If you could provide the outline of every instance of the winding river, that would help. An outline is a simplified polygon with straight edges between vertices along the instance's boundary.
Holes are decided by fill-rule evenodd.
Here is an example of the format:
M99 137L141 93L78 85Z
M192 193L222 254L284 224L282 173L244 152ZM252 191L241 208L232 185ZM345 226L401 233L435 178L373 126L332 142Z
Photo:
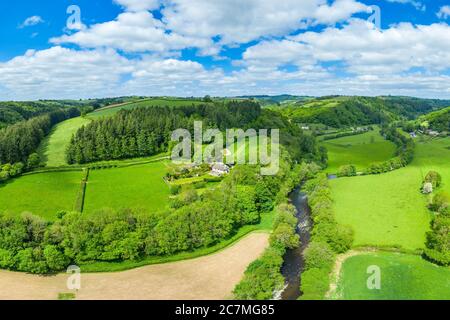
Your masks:
M296 300L301 294L300 289L301 277L301 273L304 268L304 263L303 252L309 243L310 237L311 219L310 214L310 210L306 193L302 192L300 186L291 193L290 198L291 203L297 208L297 217L298 221L297 232L300 236L301 244L298 248L292 250L288 250L284 257L284 263L282 269L282 273L286 280L286 287L281 296L282 300Z

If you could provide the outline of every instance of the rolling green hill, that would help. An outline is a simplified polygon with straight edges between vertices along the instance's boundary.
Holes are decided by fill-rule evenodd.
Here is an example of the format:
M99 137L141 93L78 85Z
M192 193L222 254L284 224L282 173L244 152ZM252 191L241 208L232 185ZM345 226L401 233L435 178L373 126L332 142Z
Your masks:
M378 124L394 120L409 119L414 119L421 115L440 109L448 105L450 101L440 100L432 100L404 97L350 97L340 96L336 97L324 97L288 105L278 110L297 123L319 123L336 128L361 125Z
M336 174L341 166L352 164L356 166L357 171L362 171L368 168L371 163L386 161L393 157L396 149L395 145L391 142L383 138L380 134L380 130L377 128L376 130L361 134L325 141L320 144L328 149L328 166L326 170L327 173Z
M412 249L423 248L425 243L425 235L429 228L431 216L427 207L427 197L421 194L420 189L424 176L432 169L442 174L443 183L441 188L448 192L450 187L450 138L432 139L417 144L413 162L406 167L395 171L378 175L370 175L358 177L336 179L330 182L332 189L336 218L340 223L352 226L355 232L355 246L400 246L406 249Z
M447 108L433 112L430 113L419 118L419 123L428 122L430 128L434 130L441 131L450 131L450 107L447 107Z

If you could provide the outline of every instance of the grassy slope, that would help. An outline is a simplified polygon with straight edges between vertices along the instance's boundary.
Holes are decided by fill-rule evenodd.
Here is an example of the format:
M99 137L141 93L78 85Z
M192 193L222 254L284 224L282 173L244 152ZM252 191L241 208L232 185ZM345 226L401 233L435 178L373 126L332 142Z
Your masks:
M398 300L405 299L409 300L420 299L450 299L450 268L439 267L424 260L419 256L390 253L375 253L360 255L348 258L343 265L337 291L340 298L351 300L357 299L378 300ZM376 265L380 267L381 271L381 290L371 290L367 289L367 280L369 276L367 272L367 267Z
M337 173L340 167L344 165L354 164L359 172L365 169L372 163L386 161L393 157L395 152L395 145L391 142L384 139L380 134L378 129L360 135L350 136L322 142L322 145L326 147L328 151L329 161L326 171L329 173Z
M166 207L169 196L169 188L163 180L166 170L166 168L163 162L156 162L150 164L121 168L98 170L92 170L90 174L89 181L87 186L84 211L89 214L103 208L112 208L116 209L123 208L143 208L149 210L158 210Z
M82 176L82 172L54 172L52 173L44 173L24 176L13 180L4 185L0 185L0 212L8 212L14 214L19 214L23 212L29 212L43 217L49 220L55 219L58 211L65 210L72 211L80 186Z
M103 117L107 117L112 116L116 113L121 110L128 110L140 107L165 106L174 107L179 106L183 106L195 104L204 104L204 102L197 100L170 99L146 99L146 100L112 108L105 107L107 108L100 109L95 112L89 114L89 118L94 119L94 120Z
M450 138L424 142L417 145L415 158L411 165L399 170L384 174L332 180L331 183L335 205L336 217L338 222L352 226L355 231L355 245L401 246L406 249L424 248L425 234L429 230L430 214L426 208L427 198L420 193L421 182L425 174L430 170L437 170L443 176L444 184L443 189L450 190L450 169L448 164L450 160Z
M91 120L81 117L70 119L59 124L53 129L49 136L46 137L41 144L38 151L40 155L44 162L46 162L47 166L52 167L62 166L67 164L65 156L66 150L70 142L72 135L75 134L78 129L84 125L88 124Z

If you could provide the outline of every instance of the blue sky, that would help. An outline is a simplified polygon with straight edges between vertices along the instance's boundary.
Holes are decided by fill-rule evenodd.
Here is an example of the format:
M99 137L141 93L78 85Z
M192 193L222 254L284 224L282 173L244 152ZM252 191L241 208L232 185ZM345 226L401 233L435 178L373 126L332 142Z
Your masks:
M450 1L412 0L301 0L267 1L247 0L68 0L49 1L17 0L2 4L0 36L0 100L13 100L56 98L81 98L123 95L160 95L201 96L206 94L225 96L248 94L281 94L316 95L337 94L376 95L387 94L450 98ZM77 5L81 11L81 23L78 29L68 30L66 9L71 5ZM367 20L372 14L372 4L381 8L381 29Z

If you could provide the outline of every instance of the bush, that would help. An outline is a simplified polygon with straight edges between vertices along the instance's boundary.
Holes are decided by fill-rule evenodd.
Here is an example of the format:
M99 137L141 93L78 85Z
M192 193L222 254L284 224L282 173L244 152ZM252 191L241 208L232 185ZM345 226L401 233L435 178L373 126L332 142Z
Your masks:
M311 242L305 250L303 254L305 259L305 265L307 270L314 268L322 269L330 271L334 263L335 259L335 255L329 245L325 243L315 242Z
M450 196L447 192L443 191L442 191L438 193L433 197L433 200L430 206L430 209L436 212L439 212L448 208L450 203Z
M273 294L275 290L281 290L284 285L284 278L280 273L280 269L283 263L283 257L277 249L270 248L265 251L262 257L251 263L247 269L241 282L236 287L233 292L236 300L269 300L273 298Z
M349 177L356 176L357 174L356 167L353 165L345 165L340 167L338 172L337 175L339 177Z
M295 229L291 226L282 222L273 232L270 237L270 245L273 247L281 249L279 250L292 249L297 248L300 244L300 240L299 235L295 233Z
M303 294L299 300L322 300L329 289L329 285L330 279L328 271L324 269L312 268L302 273L301 282L301 291Z
M429 171L424 180L424 183L430 183L432 184L434 189L438 188L441 185L442 179L441 175L438 172L434 171Z
M171 185L170 188L170 193L173 195L178 195L181 189L181 186L177 185Z

